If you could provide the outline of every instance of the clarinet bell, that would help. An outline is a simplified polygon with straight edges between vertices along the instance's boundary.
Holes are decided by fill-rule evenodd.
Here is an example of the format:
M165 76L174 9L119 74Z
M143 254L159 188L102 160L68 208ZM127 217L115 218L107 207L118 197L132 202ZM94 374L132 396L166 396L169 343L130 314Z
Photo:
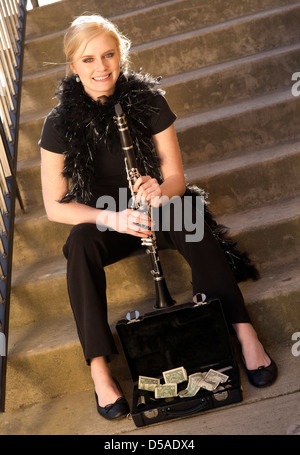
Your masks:
M157 282L154 278L155 282L156 296L156 303L154 306L155 309L161 309L173 306L176 302L171 296L168 289L164 278L158 280Z

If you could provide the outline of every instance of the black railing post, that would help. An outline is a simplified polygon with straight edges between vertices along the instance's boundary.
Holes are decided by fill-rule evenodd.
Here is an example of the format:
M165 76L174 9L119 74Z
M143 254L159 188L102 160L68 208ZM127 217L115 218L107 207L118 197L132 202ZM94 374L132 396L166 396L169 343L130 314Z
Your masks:
M5 411L6 372L7 368L7 351L9 327L9 312L11 288L11 282L15 209L15 201L17 197L23 210L22 201L16 178L18 141L20 106L24 45L27 0L0 0L0 12L1 16L0 27L1 38L0 59L0 189L0 318L0 411Z

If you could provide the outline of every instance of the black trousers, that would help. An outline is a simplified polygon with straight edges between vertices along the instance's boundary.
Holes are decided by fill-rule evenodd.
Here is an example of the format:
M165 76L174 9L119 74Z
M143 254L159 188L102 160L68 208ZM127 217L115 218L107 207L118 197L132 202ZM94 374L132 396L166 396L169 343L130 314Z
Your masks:
M107 305L105 267L125 257L133 251L141 247L141 240L137 237L108 230L100 232L95 224L84 223L73 227L63 249L64 254L67 259L67 280L69 296L77 327L79 337L87 364L93 358L99 356L109 356L117 351L107 319ZM225 316L229 324L250 321L242 295L223 252L208 225L204 221L204 235L202 240L197 242L186 242L187 232L184 227L179 231L175 229L171 211L171 217L170 230L168 234L174 246L185 258L191 267L192 273L193 293L203 293L209 298L210 296L217 297L221 300Z

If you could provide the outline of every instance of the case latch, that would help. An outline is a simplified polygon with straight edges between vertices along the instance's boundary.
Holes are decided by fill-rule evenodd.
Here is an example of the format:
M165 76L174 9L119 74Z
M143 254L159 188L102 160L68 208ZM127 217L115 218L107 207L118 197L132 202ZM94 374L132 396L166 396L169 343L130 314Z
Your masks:
M197 293L193 298L193 300L195 304L194 306L196 307L202 305L204 305L208 303L206 300L206 295L203 293Z
M126 315L126 319L130 322L128 323L137 322L139 317L139 312L136 310L130 310Z

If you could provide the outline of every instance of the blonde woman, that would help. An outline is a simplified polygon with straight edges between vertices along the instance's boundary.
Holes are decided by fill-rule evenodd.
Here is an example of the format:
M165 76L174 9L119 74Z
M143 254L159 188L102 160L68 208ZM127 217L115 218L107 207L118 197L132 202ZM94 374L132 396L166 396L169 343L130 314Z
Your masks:
M94 381L98 414L108 419L120 418L130 411L117 380L112 378L107 359L117 351L107 319L105 266L121 259L140 246L140 239L150 234L152 228L148 216L120 205L119 190L126 188L126 195L130 198L123 157L117 130L113 120L115 103L120 103L126 115L133 139L142 176L136 181L134 189L139 198L149 201L154 197L182 197L195 191L186 187L180 151L174 127L175 117L155 79L132 71L128 67L129 40L120 34L113 24L98 15L78 17L65 33L65 52L68 65L68 74L61 84L57 95L59 102L46 118L40 140L43 196L46 212L51 221L74 225L63 248L67 263L67 281L70 300L86 362L91 366L91 375ZM185 231L177 232L171 222L169 236L173 244L188 261L192 270L193 294L204 293L208 296L218 296L222 302L227 322L233 326L240 342L248 376L253 385L259 387L271 384L277 376L276 365L265 352L250 321L237 281L255 276L257 270L223 238L218 241L214 235L215 224L207 210L203 241L192 243L185 242ZM102 196L110 196L116 203L115 211L97 207L97 199ZM234 262L235 277L226 258L222 244Z

